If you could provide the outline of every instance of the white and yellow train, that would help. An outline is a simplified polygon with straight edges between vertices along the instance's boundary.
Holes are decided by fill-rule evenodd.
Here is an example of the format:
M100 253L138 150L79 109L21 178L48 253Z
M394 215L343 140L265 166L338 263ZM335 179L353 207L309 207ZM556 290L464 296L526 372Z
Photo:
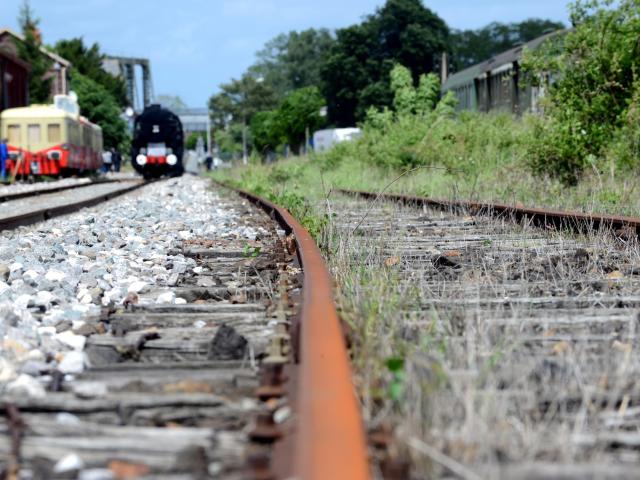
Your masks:
M76 99L73 94L69 96L56 95L53 105L34 105L27 107L7 109L0 114L0 136L8 140L9 159L7 163L7 173L15 175L42 175L53 176L97 170L101 167L103 146L102 129L80 115Z

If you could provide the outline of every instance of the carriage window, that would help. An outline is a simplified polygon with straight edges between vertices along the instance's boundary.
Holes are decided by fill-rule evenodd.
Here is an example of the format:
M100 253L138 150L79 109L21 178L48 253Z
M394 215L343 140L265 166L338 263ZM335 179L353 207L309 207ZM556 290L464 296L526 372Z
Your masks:
M48 142L53 143L53 142L58 143L61 139L61 129L60 124L55 123L57 124L48 124L47 127L47 132Z
M20 142L21 129L20 125L15 124L12 124L8 125L8 142L13 145L18 145L22 142Z
M36 124L29 124L28 126L27 133L28 139L28 144L35 144L40 143L41 139L40 129L40 125Z

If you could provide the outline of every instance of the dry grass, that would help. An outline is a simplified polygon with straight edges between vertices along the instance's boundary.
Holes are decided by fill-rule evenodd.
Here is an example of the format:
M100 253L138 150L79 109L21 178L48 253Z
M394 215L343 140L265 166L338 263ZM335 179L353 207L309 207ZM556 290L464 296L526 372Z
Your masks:
M336 216L326 233L332 270L338 283L338 303L354 332L353 358L365 416L370 427L388 421L397 426L398 438L413 458L416 478L439 477L454 474L462 478L511 477L528 470L541 474L551 463L551 472L558 473L561 465L617 464L622 477L640 464L636 442L640 441L637 405L640 389L635 380L640 369L635 351L637 315L640 300L636 267L640 265L640 250L636 242L625 243L606 234L593 232L579 237L490 221L382 205L373 208L358 230L353 229L368 207L366 203L334 198L328 206ZM390 357L404 360L402 372L393 372L384 364Z

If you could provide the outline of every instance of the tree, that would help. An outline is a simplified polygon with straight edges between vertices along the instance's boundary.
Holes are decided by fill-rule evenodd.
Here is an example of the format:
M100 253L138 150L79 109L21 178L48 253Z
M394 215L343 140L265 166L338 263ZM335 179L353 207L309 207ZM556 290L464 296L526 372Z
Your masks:
M414 84L420 75L436 70L440 54L448 49L449 30L444 21L422 4L421 0L387 0L384 6L359 24L338 31L336 41L330 49L322 68L323 92L327 100L330 119L340 126L349 126L364 118L369 106L380 107L391 106L393 99L388 79L393 66L398 63L406 66L411 72Z
M640 71L640 10L638 0L621 0L614 4L609 0L579 0L570 5L571 18L574 28L545 47L525 57L524 69L534 73L534 78L553 76L555 80L549 87L544 106L545 120L537 123L534 138L528 152L534 170L556 175L568 183L575 183L585 168L594 168L599 157L613 141L620 141L622 148L640 137L636 113L640 107L640 81L637 76ZM637 152L631 156L623 149L621 156L616 155L615 162L637 165L640 160Z
M258 60L249 70L254 76L263 78L265 83L273 89L279 99L283 98L287 93L300 88L311 86L319 86L321 82L320 71L325 55L334 42L332 35L327 29L309 29L301 32L292 31L287 34L282 34L269 41L262 50L257 53Z
M258 112L273 109L277 104L277 98L272 88L259 78L249 74L245 74L238 80L234 79L229 83L220 85L221 92L211 97L209 101L209 109L214 126L223 127L232 122L236 122L249 124L253 116Z
M295 90L287 95L276 110L260 112L254 115L251 125L251 130L254 146L261 154L265 154L276 149L279 145L286 143L291 146L294 152L299 153L301 148L304 143L307 132L312 132L323 125L325 120L320 114L320 109L325 105L325 101L317 87L313 86Z
M102 68L102 63L105 57L104 53L101 53L99 45L95 43L90 47L85 46L82 38L75 38L68 40L62 40L57 42L54 48L58 54L72 63L73 69L102 86L111 94L121 108L126 107L128 103L126 92L126 84L122 78L111 75Z
M160 94L155 96L155 101L159 104L168 109L173 111L181 109L187 108L186 103L182 100L180 96L171 95L165 94Z
M253 118L251 124L251 131L254 147L260 154L265 155L276 150L285 140L282 133L283 129L280 123L277 110L258 112Z
M305 137L307 131L312 132L321 126L325 120L320 114L320 110L325 104L325 100L317 87L306 87L292 92L284 99L277 112L277 121L284 137L289 145L297 152L304 143Z
M189 150L195 150L197 145L198 139L201 138L206 146L206 139L204 138L204 134L199 132L192 132L187 138L185 142L185 148Z
M77 71L71 70L71 86L78 96L78 101L82 114L94 123L98 124L102 129L105 148L118 147L124 151L123 145L126 145L128 136L126 123L120 116L120 108L111 94L100 84L88 77L83 75Z
M31 69L28 75L30 103L45 103L49 101L51 94L51 85L52 79L46 76L53 62L41 51L42 45L42 41L41 34L38 28L39 20L32 9L28 0L23 0L20 10L18 20L25 41L19 43L19 57L30 64Z
M480 29L474 30L454 31L451 35L451 44L453 69L457 71L486 60L517 45L530 41L544 34L564 28L564 24L550 20L532 18L519 23L506 24L498 22L494 22Z

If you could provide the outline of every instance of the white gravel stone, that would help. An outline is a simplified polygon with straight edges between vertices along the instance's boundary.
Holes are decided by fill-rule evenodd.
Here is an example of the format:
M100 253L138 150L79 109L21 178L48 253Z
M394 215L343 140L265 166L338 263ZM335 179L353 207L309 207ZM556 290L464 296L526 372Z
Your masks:
M81 335L74 334L70 329L61 333L55 335L55 339L60 342L70 347L75 350L79 351L83 350L86 342L86 337Z
M172 291L168 291L160 294L156 299L156 303L159 304L169 304L174 303L174 302L176 298L175 293Z
M58 368L62 373L69 374L76 374L80 373L85 370L86 361L86 357L84 353L79 351L68 351L64 356L63 360L59 363Z
M99 382L79 382L81 383L72 384L72 390L75 395L81 398L85 398L87 399L106 396L108 392L107 386L103 383Z
M79 374L88 366L83 351L87 338L73 334L72 329L57 333L55 326L71 323L74 327L90 319L94 320L100 316L101 307L120 305L131 291L140 294L139 304L162 303L181 303L185 301L169 291L154 295L144 293L175 286L183 274L203 272L194 259L172 253L182 250L184 241L199 238L257 238L263 230L246 226L240 214L222 204L207 180L185 176L155 183L107 203L69 215L55 218L33 226L0 233L0 388L16 380L24 362L31 362L28 369L31 374L40 368L45 376L48 369L57 368L66 374ZM58 364L45 364L45 358L50 356L61 359Z
M54 469L54 473L62 473L76 471L81 469L84 467L84 463L80 457L75 453L70 453L62 458L55 464Z
M6 390L9 395L16 396L26 396L30 398L42 398L46 396L46 392L43 386L32 376L22 373L14 380L7 385Z
M45 274L45 278L50 281L53 282L59 282L65 278L66 274L65 273L58 270L51 269Z

